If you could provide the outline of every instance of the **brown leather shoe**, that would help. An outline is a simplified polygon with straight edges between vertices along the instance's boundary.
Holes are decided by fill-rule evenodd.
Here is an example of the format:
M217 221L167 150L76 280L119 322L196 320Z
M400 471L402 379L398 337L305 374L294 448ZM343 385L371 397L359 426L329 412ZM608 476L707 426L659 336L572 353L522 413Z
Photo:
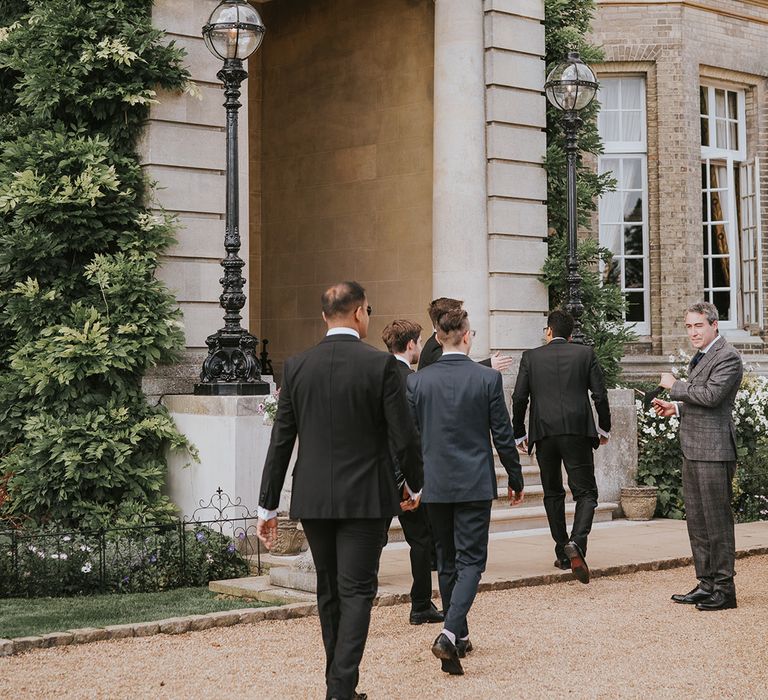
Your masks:
M571 541L564 546L565 555L569 558L573 573L577 580L584 584L590 583L590 572L580 547L575 542Z

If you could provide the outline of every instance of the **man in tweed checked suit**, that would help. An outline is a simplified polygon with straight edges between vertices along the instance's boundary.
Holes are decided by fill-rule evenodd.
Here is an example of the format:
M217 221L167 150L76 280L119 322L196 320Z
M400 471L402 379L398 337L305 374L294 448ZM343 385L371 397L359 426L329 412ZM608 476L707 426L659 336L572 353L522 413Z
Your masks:
M736 439L732 413L735 399L743 374L741 355L718 333L718 310L712 303L701 302L688 307L685 318L685 326L691 343L697 352L691 360L687 381L677 379L670 373L662 374L660 385L670 391L671 402L654 399L653 404L658 416L680 416L680 440L683 457L682 479L688 531L698 583L689 593L671 596L676 603L694 604L698 610L723 610L737 607L734 581L735 545L733 512L731 508L732 482L736 467Z

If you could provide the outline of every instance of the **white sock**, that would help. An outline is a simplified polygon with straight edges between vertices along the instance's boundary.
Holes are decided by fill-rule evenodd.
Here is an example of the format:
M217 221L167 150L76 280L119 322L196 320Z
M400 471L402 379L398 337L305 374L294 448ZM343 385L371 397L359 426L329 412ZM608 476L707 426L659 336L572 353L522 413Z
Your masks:
M442 632L451 642L451 643L455 645L456 641L456 635L448 630L444 628Z
M462 641L466 641L469 640L469 635L466 636L459 639Z

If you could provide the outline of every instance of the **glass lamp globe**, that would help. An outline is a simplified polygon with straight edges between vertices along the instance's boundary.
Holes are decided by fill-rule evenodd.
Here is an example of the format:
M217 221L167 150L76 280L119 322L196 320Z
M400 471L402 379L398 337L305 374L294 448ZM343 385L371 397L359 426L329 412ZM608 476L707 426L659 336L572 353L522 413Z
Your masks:
M594 72L585 64L581 60L578 52L569 52L566 61L558 65L548 74L545 86L546 97L552 105L562 111L580 111L591 103L597 92L598 84Z
M207 23L203 28L203 35L206 45L213 55L223 60L232 59L245 60L258 49L264 36L265 26L258 12L244 0L223 0L212 12Z

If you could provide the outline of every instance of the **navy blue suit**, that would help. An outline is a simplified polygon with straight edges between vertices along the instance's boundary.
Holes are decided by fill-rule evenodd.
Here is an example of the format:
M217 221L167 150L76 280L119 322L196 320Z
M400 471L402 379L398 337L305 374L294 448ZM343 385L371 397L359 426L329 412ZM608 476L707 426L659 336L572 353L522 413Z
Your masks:
M449 354L407 378L407 398L416 424L420 432L424 465L424 485L422 499L427 505L437 551L440 590L446 615L445 628L460 638L468 635L466 618L486 564L491 505L497 491L491 437L508 475L509 486L518 492L523 490L523 478L507 407L504 399L502 378L499 372L474 362L464 355Z

